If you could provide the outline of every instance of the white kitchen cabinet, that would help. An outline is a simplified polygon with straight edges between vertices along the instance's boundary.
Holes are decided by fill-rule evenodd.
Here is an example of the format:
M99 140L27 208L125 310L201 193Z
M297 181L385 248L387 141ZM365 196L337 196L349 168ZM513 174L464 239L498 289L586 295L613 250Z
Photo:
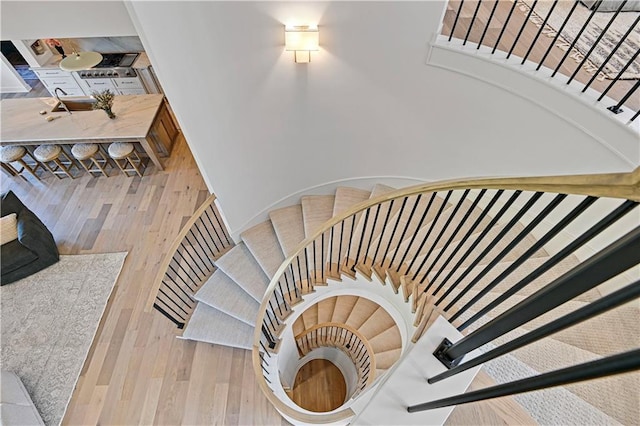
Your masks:
M121 77L113 80L117 88L121 90L124 89L145 89L141 81L138 77Z
M37 75L47 90L55 97L55 89L59 88L68 94L57 93L62 97L67 96L83 96L86 94L81 85L71 72L64 71L58 68L32 68L33 72Z
M117 93L116 87L112 79L108 78L98 78L96 79L84 79L83 82L89 90L89 93L96 91L96 92L100 92L104 90L110 89L113 93Z

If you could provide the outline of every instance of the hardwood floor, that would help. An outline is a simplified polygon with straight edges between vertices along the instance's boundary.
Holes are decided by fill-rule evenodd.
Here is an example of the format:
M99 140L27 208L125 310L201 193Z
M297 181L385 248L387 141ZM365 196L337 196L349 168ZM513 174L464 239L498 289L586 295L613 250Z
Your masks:
M293 401L299 406L314 412L329 412L339 407L345 402L347 390L345 380L340 370L332 362L322 359L315 359L302 366L296 375L291 396Z
M112 176L95 178L85 175L74 180L46 177L40 182L2 175L0 185L3 192L11 189L39 216L52 232L62 254L78 254L128 251L128 255L84 366L62 424L167 424L286 424L262 394L255 382L250 351L176 339L179 330L147 304L158 266L181 226L209 194L185 141L180 137L170 158L165 160L166 170L161 172L150 165L143 178L127 178L113 170L108 170Z
M150 165L143 178L127 178L110 169L111 178L94 178L85 175L75 180L58 180L50 175L40 182L2 175L0 186L3 192L11 189L40 217L53 233L62 254L100 253L125 251L129 253L102 320L62 424L120 425L141 424L177 425L181 424L270 425L288 424L268 402L256 385L249 351L177 339L179 332L172 324L149 306L148 302L157 268L180 228L207 196L208 192L185 141L181 138L176 144L171 157L165 160L166 170L159 171ZM494 424L533 423L531 419L491 401L457 407L447 424ZM2 94L0 98L49 96L43 86L25 94ZM485 377L479 377L472 387L480 388L491 384ZM533 37L536 31L527 27L523 37Z

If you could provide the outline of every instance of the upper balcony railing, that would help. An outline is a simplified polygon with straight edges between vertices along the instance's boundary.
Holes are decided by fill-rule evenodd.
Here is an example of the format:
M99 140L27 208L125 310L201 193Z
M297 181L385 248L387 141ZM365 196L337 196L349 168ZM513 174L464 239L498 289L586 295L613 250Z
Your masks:
M502 59L516 57L524 64L528 61L534 63L538 72L542 67L551 70L551 77L561 77L567 85L572 84L584 93L590 89L595 91L598 102L608 99L607 109L613 114L619 114L626 109L632 113L628 123L635 121L640 113L640 26L640 8L636 2L626 1L508 0L491 1L473 0L450 0L443 20L442 33L450 41L457 38L464 45L474 45Z

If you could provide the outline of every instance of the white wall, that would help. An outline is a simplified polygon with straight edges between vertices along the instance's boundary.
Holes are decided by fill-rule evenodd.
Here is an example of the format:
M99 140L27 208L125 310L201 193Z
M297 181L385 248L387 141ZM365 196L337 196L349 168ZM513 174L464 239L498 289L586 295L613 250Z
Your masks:
M31 90L31 88L21 77L12 66L3 54L0 53L0 93L12 93L27 92Z
M133 2L128 4L140 35L211 190L216 192L233 232L269 204L303 188L355 176L406 176L428 180L464 176L586 173L600 171L625 171L633 168L586 133L541 107L464 75L424 65L429 42L435 34L443 8L443 2L336 2L332 3L220 2ZM313 55L310 65L298 65L283 47L283 24L297 17L301 22L318 20L322 50Z
M131 36L136 35L136 31L130 20L127 10L122 1L55 1L51 0L43 1L8 1L2 0L2 11L0 21L0 36L1 40L23 39L119 36Z
M628 171L639 158L621 158L579 126L569 123L547 109L477 79L425 64L430 42L435 37L445 2L334 2L326 3L141 1L113 2L2 2L2 33L14 38L128 35L138 32L210 189L216 193L233 234L265 207L302 189L354 177L394 176L431 180L463 176L530 175ZM312 55L311 65L294 64L292 53L284 51L284 24L316 21L320 26L321 51Z

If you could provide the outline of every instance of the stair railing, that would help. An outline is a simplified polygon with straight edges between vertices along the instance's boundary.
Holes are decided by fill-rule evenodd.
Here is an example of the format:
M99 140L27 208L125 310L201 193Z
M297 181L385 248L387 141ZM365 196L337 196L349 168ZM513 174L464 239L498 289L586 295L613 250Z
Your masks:
M615 300L618 305L637 297L638 282L629 279L628 270L640 263L640 230L637 219L640 196L640 172L640 168L630 173L545 177L450 180L405 188L360 203L329 221L301 243L279 268L266 291L258 315L253 347L254 369L261 389L276 408L293 419L320 423L349 418L351 409L335 413L330 417L301 415L278 399L267 376L273 354L278 352L279 337L294 306L317 285L326 285L325 277L334 279L359 273L370 280L375 274L383 285L388 282L399 297L410 303L415 314L413 326L422 326L434 311L443 315L468 334L460 341L453 343L444 342L436 355L455 374L467 368L467 362L459 363L469 352L524 323L592 289L613 277L628 284L623 296L616 294L595 302L588 310L545 324L547 332L533 336L543 338L565 326L572 326L604 311ZM603 359L620 363L614 368L602 369L602 364L553 373L553 380L537 376L524 383L505 384L508 392L519 392L543 382L547 386L640 368L619 353ZM597 239L609 241L613 242L568 271L561 269L562 262ZM550 249L548 258L513 285L505 280L528 260L547 254ZM493 353L494 357L511 352L521 341L517 339ZM568 229L578 236L567 242L562 233ZM447 404L465 403L467 397L460 395L452 402L436 402ZM472 329L480 318L490 321L476 330ZM549 279L544 273L558 271L559 279ZM497 267L505 259L511 263L504 270ZM319 261L317 254L320 245L326 256ZM409 411L434 408L430 406L416 406ZM481 393L474 401L491 397ZM315 247L316 255L304 256ZM296 267L299 260L304 259L304 267ZM309 271L322 271L320 277ZM447 377L433 377L433 382Z
M153 307L176 325L180 330L184 327L196 305L193 295L212 274L216 270L214 260L220 257L234 245L228 231L214 202L216 198L212 193L202 204L185 224L176 238L159 267L155 282L158 289L153 301Z
M491 54L501 59L509 59L514 52L524 52L520 63L534 62L537 72L544 66L554 69L550 77L555 77L558 72L567 76L566 85L581 78L582 94L590 88L600 91L599 102L608 95L618 102L606 108L613 114L621 113L624 104L635 113L628 122L633 122L640 113L637 97L640 81L639 77L632 80L625 74L633 66L639 72L637 59L640 52L640 46L637 42L640 31L640 15L620 33L612 31L612 25L621 21L621 13L628 1L619 2L618 8L610 13L599 11L603 0L596 1L590 10L579 1L575 1L567 13L555 8L560 0L555 0L546 8L550 1L514 1L450 0L440 33L450 42L454 39L461 41L463 46L473 43L478 50L482 46L491 49ZM537 25L538 30L533 38L525 40L522 35L527 25ZM591 63L593 52L605 51L606 56L597 67ZM589 25L597 14L608 17L602 28ZM556 45L562 45L565 52L559 60L551 52ZM588 80L577 74L588 64L592 77ZM580 29L572 40L565 29L573 25ZM600 31L594 42L586 30L592 27ZM576 51L576 44L591 46L586 52ZM497 8L505 9L506 18L498 20ZM487 37L489 28L500 31L497 37ZM576 9L588 10L588 14L583 21ZM610 79L608 84L594 86L594 81ZM553 35L553 40L549 43L544 41L542 34ZM513 40L506 41L505 33L517 33ZM526 14L524 20L516 18L519 8ZM557 29L550 28L549 22L557 21ZM545 53L534 57L532 53L538 50ZM580 58L575 61L566 60L571 57ZM607 33L612 39L606 40Z
M300 357L304 357L314 350L323 347L331 347L339 349L348 356L355 366L358 376L356 389L351 398L355 397L374 381L376 369L375 354L367 339L356 330L344 324L334 323L323 323L317 324L295 336L295 340Z

